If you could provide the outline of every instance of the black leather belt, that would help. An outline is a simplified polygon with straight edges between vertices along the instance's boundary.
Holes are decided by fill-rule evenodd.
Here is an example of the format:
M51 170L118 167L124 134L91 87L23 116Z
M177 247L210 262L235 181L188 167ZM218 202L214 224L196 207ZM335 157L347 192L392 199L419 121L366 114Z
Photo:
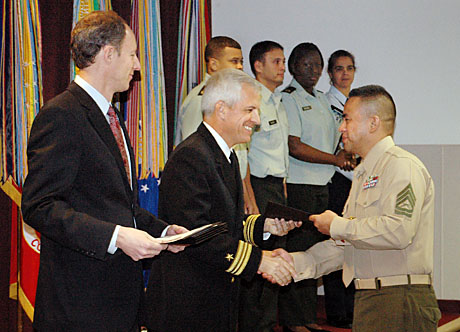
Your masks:
M269 175L263 178L258 177L253 175L250 176L259 180L267 181L267 182L279 184L279 183L283 183L284 179L283 177L277 177Z

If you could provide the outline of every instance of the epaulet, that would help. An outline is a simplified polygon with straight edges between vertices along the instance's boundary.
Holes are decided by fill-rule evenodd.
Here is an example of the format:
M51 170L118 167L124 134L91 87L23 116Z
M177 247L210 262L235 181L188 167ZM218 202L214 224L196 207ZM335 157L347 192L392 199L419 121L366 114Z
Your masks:
M204 91L206 86L205 84L199 92L198 95L200 96L204 94Z
M331 105L331 109L336 111L337 112L341 114L343 114L343 110L340 109L334 105Z
M322 94L323 94L325 93L319 90L315 90L318 92Z
M282 92L286 93L290 93L289 94L295 91L296 89L295 87L290 86L286 87L283 91L282 89Z

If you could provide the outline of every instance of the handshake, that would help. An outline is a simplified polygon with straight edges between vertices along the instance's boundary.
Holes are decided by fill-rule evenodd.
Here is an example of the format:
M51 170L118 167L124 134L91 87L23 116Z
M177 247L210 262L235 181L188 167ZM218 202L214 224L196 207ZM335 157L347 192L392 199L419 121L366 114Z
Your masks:
M262 251L262 257L261 262L259 266L258 273L262 275L262 277L273 283L277 283L281 286L286 286L291 282L291 278L296 276L296 272L294 266L294 262L292 256L287 252L281 248L271 251Z
M259 266L258 273L262 275L262 277L273 283L276 283L282 286L288 285L291 281L291 278L296 276L293 259L291 255L283 249L280 248L272 251L262 251L262 258ZM268 232L273 235L282 236L286 235L289 231L302 225L302 221L296 221L290 220L286 222L283 218L265 218L264 232Z

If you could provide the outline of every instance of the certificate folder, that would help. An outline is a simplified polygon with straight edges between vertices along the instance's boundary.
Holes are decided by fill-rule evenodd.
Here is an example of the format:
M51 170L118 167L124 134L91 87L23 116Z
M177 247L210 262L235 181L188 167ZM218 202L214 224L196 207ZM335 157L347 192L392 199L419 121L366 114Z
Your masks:
M309 217L312 213L301 210L276 203L270 201L267 205L264 215L267 218L276 218L280 219L283 218L287 221L291 220L296 221L309 222Z
M206 225L192 230L185 233L175 235L167 236L157 239L162 243L172 244L189 245L193 245L198 244L207 240L217 235L228 231L227 223L223 222L217 222L215 223Z

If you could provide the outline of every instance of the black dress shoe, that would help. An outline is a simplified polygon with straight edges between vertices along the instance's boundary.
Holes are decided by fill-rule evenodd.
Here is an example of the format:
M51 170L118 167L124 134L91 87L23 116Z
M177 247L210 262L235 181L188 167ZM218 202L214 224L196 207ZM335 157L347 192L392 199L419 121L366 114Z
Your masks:
M346 329L351 329L352 327L352 320L348 318L340 318L336 319L328 319L327 321L328 325L339 328Z

